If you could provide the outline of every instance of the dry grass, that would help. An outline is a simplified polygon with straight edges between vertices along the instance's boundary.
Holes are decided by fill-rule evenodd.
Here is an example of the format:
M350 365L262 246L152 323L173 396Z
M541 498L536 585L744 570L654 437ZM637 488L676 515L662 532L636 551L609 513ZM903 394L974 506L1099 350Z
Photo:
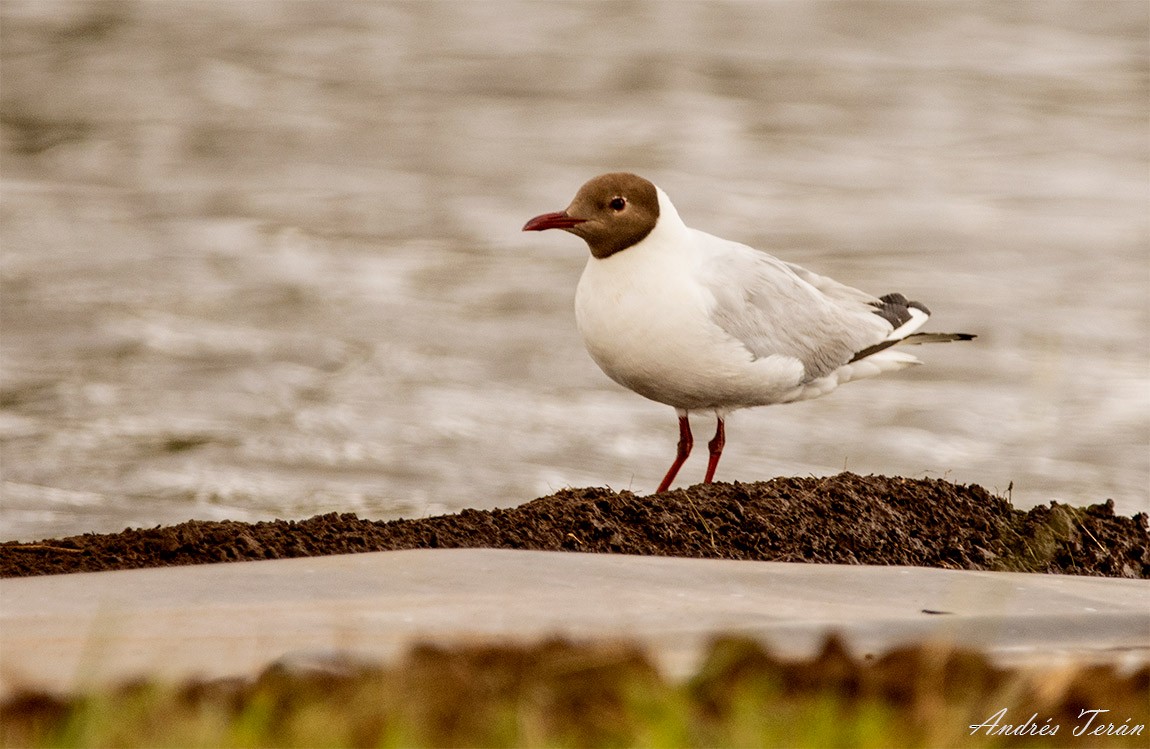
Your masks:
M809 662L784 662L747 639L727 638L715 642L697 673L684 683L665 680L638 647L624 644L573 644L556 640L531 646L418 647L393 669L336 662L308 670L272 667L255 680L171 685L140 683L66 699L27 694L5 703L1 722L3 746L138 747L297 746L304 747L447 746L726 746L851 747L1144 746L1147 735L1073 736L1082 710L1105 709L1106 722L1132 729L1150 722L1150 670L1122 676L1107 666L1038 674L997 668L980 654L926 646L895 650L875 658L854 659L834 638ZM1034 713L1034 728L1058 726L1053 736L992 736L970 729L1004 709L1000 724L1021 724Z

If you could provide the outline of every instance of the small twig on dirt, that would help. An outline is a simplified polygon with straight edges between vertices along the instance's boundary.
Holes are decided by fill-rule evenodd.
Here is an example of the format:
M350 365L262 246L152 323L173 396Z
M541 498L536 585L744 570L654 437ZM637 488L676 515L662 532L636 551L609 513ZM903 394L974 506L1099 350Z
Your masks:
M1105 553L1108 551L1098 540L1087 528L1083 523L1079 523L1079 527L1089 536L1103 553Z
M713 551L720 553L716 545L713 532L705 520L696 508L693 501L690 496L689 492L684 491L684 494L693 513L698 519L704 528L708 532L710 539L710 543Z
M821 491L826 484L835 477L818 477L813 474L808 474L809 478L818 480L817 484L798 498L798 501L803 502L814 495L817 492Z
M39 544L26 544L24 545L13 545L0 547L2 548L20 551L55 551L71 553L82 553L83 549L78 549Z
M811 489L804 492L798 497L799 502L806 502L807 497L813 497L815 491L822 489L822 484L825 484L830 478L830 476L818 476L811 473L805 474L812 479L816 480L820 483L815 484Z

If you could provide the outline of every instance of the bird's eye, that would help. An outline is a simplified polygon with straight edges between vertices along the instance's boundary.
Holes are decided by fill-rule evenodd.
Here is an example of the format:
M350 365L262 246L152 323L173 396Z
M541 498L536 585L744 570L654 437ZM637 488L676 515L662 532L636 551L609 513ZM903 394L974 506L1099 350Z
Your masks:
M609 203L609 207L614 211L618 212L623 210L626 206L626 199L622 197L614 197Z

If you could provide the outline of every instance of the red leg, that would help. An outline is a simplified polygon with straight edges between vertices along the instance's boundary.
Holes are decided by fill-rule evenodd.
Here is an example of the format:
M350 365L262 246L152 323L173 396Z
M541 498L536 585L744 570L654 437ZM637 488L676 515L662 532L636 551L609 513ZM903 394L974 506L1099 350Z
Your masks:
M723 418L719 417L717 420L717 428L713 439L708 443L708 447L710 455L704 483L711 483L721 456L723 448L725 444L725 427Z
M680 437L677 447L677 454L675 460L669 469L658 488L657 494L667 490L690 453L693 446L693 440L687 415L683 414L679 418Z

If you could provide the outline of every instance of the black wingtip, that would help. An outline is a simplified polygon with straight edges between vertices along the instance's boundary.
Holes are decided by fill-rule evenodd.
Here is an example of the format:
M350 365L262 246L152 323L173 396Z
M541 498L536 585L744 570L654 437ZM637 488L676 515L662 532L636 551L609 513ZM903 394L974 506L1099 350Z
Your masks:
M972 340L978 337L976 334L960 333L949 333L919 332L910 335L903 339L904 343L913 344L943 342L966 341Z
M925 305L918 301L908 300L902 293L888 293L878 298L878 302L871 302L875 313L889 322L896 329L909 321L912 317L910 310L914 309L920 311L929 317L932 313Z
M864 349L855 354L849 363L853 363L898 344L917 345L927 343L935 343L973 340L979 336L975 334L961 333L948 333L918 332L901 339L884 341Z

